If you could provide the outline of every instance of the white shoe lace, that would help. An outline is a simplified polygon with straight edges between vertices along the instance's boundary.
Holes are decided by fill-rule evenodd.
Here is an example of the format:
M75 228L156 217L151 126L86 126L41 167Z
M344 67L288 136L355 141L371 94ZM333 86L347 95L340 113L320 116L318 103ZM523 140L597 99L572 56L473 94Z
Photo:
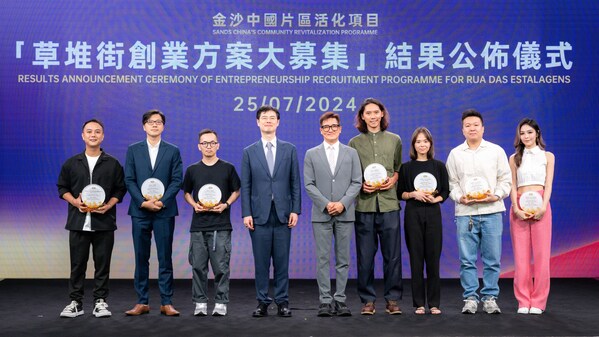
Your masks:
M69 305L67 305L63 311L76 311L77 309L78 303L76 301L72 301Z
M95 306L96 311L103 311L107 310L108 304L106 302L102 301L98 301Z

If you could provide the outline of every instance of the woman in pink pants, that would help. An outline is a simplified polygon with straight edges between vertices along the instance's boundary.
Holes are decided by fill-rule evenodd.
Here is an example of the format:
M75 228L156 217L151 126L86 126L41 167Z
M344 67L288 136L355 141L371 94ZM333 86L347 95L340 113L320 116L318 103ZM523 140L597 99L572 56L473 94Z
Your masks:
M512 173L512 190L511 194L512 208L510 215L510 231L512 240L515 264L514 285L514 293L519 305L517 313L522 314L542 314L546 307L550 286L550 268L552 221L550 202L554 172L555 157L552 153L545 151L545 145L539 126L534 120L526 118L519 123L514 144L516 150L509 160Z

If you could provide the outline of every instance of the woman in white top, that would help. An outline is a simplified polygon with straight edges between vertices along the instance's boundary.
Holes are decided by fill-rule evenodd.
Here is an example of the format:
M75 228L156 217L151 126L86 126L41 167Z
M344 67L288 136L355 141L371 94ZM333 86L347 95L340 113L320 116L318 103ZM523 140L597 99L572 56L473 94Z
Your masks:
M550 269L552 218L550 203L554 173L555 158L553 154L545 151L545 144L538 124L533 119L525 118L518 125L517 132L514 144L516 151L510 158L509 162L512 173L512 189L511 193L512 209L510 213L510 230L513 247L515 271L514 276L514 293L519 305L517 313L522 314L542 314L545 309L550 287ZM531 256L534 264L531 264Z

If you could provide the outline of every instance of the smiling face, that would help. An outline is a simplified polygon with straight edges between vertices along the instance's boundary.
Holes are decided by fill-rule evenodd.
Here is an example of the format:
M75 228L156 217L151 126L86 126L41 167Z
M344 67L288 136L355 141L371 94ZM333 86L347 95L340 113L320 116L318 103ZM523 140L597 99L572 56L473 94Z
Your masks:
M527 148L532 148L539 144L537 144L537 139L538 135L535 129L529 125L525 124L521 126L520 131L520 140L523 145Z
M88 122L84 127L82 133L82 138L87 148L99 148L104 138L104 134L103 129L101 125L95 122Z
M326 142L330 144L334 144L338 141L341 130L341 126L336 118L330 118L323 120L320 130L321 134Z
M480 118L475 116L471 116L465 118L462 122L462 131L464 136L469 144L476 144L481 142L483 137L484 131L484 127Z
M384 115L384 113L377 104L371 103L366 105L362 114L360 118L366 123L369 132L376 132L380 131L381 125L381 120Z
M278 126L280 121L277 117L275 111L269 110L261 113L257 120L257 124L260 130L263 135L274 135Z

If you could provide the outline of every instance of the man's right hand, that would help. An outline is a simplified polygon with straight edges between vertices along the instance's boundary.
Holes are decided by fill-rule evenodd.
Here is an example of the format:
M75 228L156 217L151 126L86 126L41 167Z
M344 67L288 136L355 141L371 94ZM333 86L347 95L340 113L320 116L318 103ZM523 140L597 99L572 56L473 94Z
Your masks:
M243 222L245 227L250 230L254 230L253 217L251 216L247 216L243 218Z
M162 208L162 207L156 204L156 199L145 200L141 205L141 208L143 208L149 211L153 212L157 212L161 210Z

